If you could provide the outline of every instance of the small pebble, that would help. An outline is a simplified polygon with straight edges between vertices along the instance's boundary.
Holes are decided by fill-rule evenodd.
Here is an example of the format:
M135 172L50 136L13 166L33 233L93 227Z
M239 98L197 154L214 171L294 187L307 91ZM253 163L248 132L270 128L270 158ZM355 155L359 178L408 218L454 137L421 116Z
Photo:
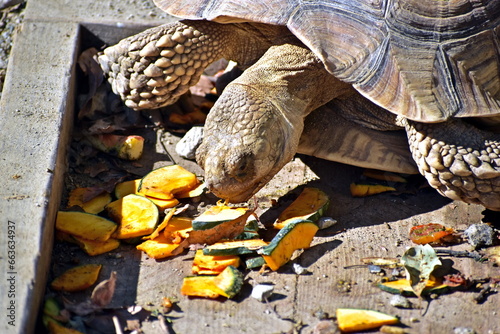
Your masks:
M382 268L380 266L376 265L368 265L368 269L370 273L374 274L378 274L382 272Z
M476 334L476 331L474 329L463 327L455 327L453 333L456 334Z
M188 159L195 159L195 154L198 147L201 143L203 138L203 127L199 126L195 126L191 128L177 144L175 149L178 154L182 157Z
M325 229L337 224L337 220L336 220L331 217L322 217L318 219L317 224L319 227L319 229Z
M338 328L334 323L333 321L327 320L323 320L314 326L314 327L311 333L314 334L335 334L340 333L339 329Z
M300 265L301 264L294 263L293 265L293 269L296 274L299 275L304 275L308 273L308 270Z
M269 284L259 284L255 286L254 286L252 291L251 296L252 297L262 302L266 301L272 294L274 289L274 286Z
M394 295L390 300L390 305L395 307L408 309L412 308L412 304L409 300L409 299L401 295Z
M465 237L468 239L469 244L475 247L485 247L493 245L495 233L492 227L487 224L482 223L480 224L474 224L468 227L464 232Z

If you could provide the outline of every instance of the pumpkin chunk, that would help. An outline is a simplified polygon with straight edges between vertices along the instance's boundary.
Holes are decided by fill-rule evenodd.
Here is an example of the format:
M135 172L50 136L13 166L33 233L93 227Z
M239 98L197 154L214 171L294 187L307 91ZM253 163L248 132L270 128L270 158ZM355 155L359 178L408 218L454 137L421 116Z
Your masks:
M134 194L130 194L122 198L107 205L106 209L110 217L119 224L119 226L113 236L118 239L127 239L146 235L152 233L158 221L159 215L158 209L153 202L143 196L139 196Z
M190 172L178 165L172 165L156 169L147 174L141 181L138 189L139 193L152 197L163 199L173 199L175 194L191 189L198 185L198 181L196 175Z
M91 286L97 281L102 265L90 264L79 266L70 269L64 272L64 273L53 280L50 285L52 289L57 290L71 292L80 291L86 289Z
M377 328L386 325L391 325L399 323L399 319L396 317L372 310L356 309L344 308L340 308L336 310L336 315L339 329L343 332L355 332Z
M407 296L415 296L415 292L414 292L408 279L400 279L395 281L381 282L378 285L379 288L387 292L395 294L399 294ZM435 280L427 280L426 286L422 292L423 295L428 295L432 293L442 294L449 290L450 287Z
M322 191L316 188L310 188L308 187L303 189L303 190L296 200L282 212L274 223L274 227L280 229L284 227L288 222L296 218L306 219L314 222L318 220L327 210L329 203L328 196Z
M193 262L193 273L198 274L205 275L209 274L210 275L217 274L221 273L224 269L230 265L237 268L240 264L240 260L239 256L235 255L217 256L207 255L203 254L203 250L196 250L195 256Z
M199 216L193 220L193 230L205 230L213 228L218 225L229 221L233 221L241 217L247 213L250 209L243 207L233 207L227 206L219 202L217 205L212 207L205 211Z
M107 241L113 233L117 229L117 225L113 222L109 220L99 216L87 213L72 211L59 211L56 220L56 229L63 232L79 237L94 241Z
M171 239L167 238L161 233L159 236L153 239L144 242L136 246L137 249L143 251L151 258L156 259L160 259L180 254L184 248L179 244L171 243Z
M234 266L227 266L218 276L189 276L184 278L182 287L181 288L181 292L183 295L190 296L210 298L218 298L219 296L223 296L227 298L232 298L240 291L243 284L243 275Z
M137 191L140 184L141 179L135 179L137 180L125 181L116 185L115 190L115 196L118 200L125 196L130 194L134 194L144 196L153 202L157 206L159 210L163 210L174 207L180 203L176 198L168 199L161 199L153 197L147 196Z
M77 206L81 207L84 211L88 213L97 214L104 210L104 208L107 204L111 202L111 195L106 192L102 192L99 194L95 193L96 189L87 187L89 188L76 188L71 191L69 195L68 203L68 207Z
M447 228L441 224L433 223L423 225L413 226L410 230L409 236L412 241L417 244L426 244L439 241L443 238L454 233L454 230L451 228Z
M227 255L235 255L252 254L256 252L263 247L269 244L263 240L259 239L248 239L246 240L231 240L218 242L204 248L203 250L203 254L208 255L220 256Z
M308 220L295 219L283 227L267 246L263 247L259 252L263 257L269 267L273 270L278 270L279 268L290 260L295 250L309 248L315 234L319 228L316 224Z
M354 197L364 197L373 195L385 192L393 191L397 191L394 187L382 185L380 184L370 184L352 183L350 186L351 195Z
M97 149L125 160L138 160L142 155L144 143L144 138L140 136L134 135L125 136L110 134L101 134L89 136L87 138L92 145Z

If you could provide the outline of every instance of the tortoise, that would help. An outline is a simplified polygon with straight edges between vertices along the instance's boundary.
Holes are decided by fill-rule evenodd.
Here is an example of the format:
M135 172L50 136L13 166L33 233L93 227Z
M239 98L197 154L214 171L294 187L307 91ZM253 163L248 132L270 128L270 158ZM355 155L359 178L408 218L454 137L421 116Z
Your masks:
M244 69L244 73L226 87L207 117L204 139L197 151L197 161L204 168L206 184L215 195L232 202L245 201L263 186L298 152L361 166L406 173L421 172L431 186L450 199L479 204L493 210L500 210L500 150L498 130L500 111L500 0L478 2L467 0L369 0L320 0L316 1L282 0L205 0L194 3L190 0L155 0L156 6L181 20L144 31L104 50L98 59L115 92L121 96L127 106L137 110L161 107L172 103L198 81L206 66L220 58L233 59Z

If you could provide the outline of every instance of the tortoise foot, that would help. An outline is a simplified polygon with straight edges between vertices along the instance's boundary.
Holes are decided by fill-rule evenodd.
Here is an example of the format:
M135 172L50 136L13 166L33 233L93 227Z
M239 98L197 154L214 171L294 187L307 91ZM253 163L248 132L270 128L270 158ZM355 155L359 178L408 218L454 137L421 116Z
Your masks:
M480 204L491 210L500 211L500 135L480 130L474 126L458 119L453 119L443 123L425 124L408 121L406 125L411 151L421 174L425 176L431 186L437 189L441 194L454 200L461 200L467 203Z
M158 108L173 103L193 85L197 83L205 68L221 56L221 52L219 36L220 26L211 22L201 21L194 22L188 21L181 21L152 28L125 39L113 46L106 48L99 58L99 62L104 72L108 75L113 91L121 96L127 106L137 110Z

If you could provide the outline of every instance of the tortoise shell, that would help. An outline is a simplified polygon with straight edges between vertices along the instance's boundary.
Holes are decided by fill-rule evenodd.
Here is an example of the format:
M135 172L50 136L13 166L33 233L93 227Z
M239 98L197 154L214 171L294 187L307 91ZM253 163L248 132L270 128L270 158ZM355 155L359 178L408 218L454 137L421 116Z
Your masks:
M203 0L193 4L193 0L154 0L157 6L170 14L186 19L205 19L222 23L245 22L256 22L278 25L284 25L320 58L328 71L340 79L350 83L362 94L386 109L413 120L425 122L440 122L452 117L473 117L500 115L500 0L479 1L459 0L337 0L302 1L296 0Z

